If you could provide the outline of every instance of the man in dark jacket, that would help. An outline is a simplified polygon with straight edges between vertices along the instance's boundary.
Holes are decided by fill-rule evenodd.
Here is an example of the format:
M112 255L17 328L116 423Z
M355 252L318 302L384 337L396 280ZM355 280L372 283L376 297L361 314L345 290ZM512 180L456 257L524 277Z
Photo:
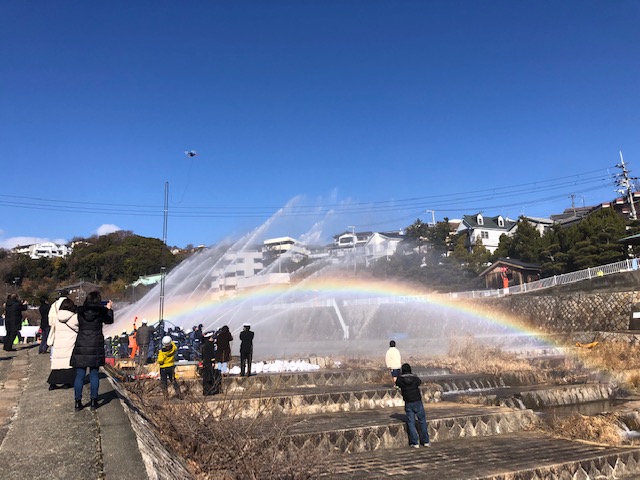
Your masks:
M20 330L22 321L22 311L27 310L27 301L21 302L17 294L9 294L5 306L5 324L6 332L4 340L4 351L13 351L13 343Z
M149 356L149 345L152 338L153 330L148 324L147 319L143 318L141 327L137 331L136 335L136 339L138 347L138 361L140 365L144 365L146 363Z
M246 370L247 376L251 376L252 353L253 349L253 343L254 333L250 329L250 325L245 323L244 330L239 334L241 342L240 349L241 376L245 376L245 365L247 366Z
M48 301L47 297L44 296L40 298L40 304L39 311L41 318L41 339L39 348L38 353L40 354L47 353L48 346L47 345L47 340L50 328L48 317L51 306Z
M400 388L405 404L405 411L407 418L407 422L410 446L414 448L419 448L420 440L415 423L417 418L423 440L422 445L429 448L430 443L426 421L426 416L419 387L422 383L420 378L411 372L411 368L408 363L404 363L401 368L401 374L396 380L396 385Z
M213 336L213 332L208 332L203 336L204 342L202 348L202 365L203 395L205 396L214 395L220 393L221 377L221 371L215 368L215 345Z

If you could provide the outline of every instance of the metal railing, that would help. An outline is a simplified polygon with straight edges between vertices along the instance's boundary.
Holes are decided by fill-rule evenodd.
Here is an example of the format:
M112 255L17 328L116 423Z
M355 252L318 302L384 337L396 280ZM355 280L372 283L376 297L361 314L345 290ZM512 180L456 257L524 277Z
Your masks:
M460 299L469 298L481 298L517 294L535 291L561 285L569 284L591 279L595 277L602 277L608 275L638 270L640 258L631 259L600 266L596 267L591 267L583 270L541 279L536 281L514 286L501 289L460 292L455 292L447 294L450 298Z

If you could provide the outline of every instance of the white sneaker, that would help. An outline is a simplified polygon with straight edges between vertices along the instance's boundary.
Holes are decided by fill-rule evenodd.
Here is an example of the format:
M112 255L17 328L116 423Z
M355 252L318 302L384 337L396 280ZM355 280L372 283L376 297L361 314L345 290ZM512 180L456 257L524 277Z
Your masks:
M430 442L426 442L428 443L424 443L423 446L425 447L429 447L431 446Z
M419 445L417 444L413 444L409 446L412 448L419 448Z

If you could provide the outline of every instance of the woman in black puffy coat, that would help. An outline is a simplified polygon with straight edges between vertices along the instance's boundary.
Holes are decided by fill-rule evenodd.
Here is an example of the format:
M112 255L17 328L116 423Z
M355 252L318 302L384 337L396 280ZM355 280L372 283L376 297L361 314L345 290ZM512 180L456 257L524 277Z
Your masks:
M103 324L111 324L114 320L111 301L107 302L106 307L102 305L100 292L90 292L82 305L77 311L78 321L78 334L71 358L71 366L77 369L74 385L75 395L75 410L82 410L82 391L86 374L86 368L90 368L90 383L91 409L95 410L98 405L99 375L99 367L105 364L104 338L102 331Z

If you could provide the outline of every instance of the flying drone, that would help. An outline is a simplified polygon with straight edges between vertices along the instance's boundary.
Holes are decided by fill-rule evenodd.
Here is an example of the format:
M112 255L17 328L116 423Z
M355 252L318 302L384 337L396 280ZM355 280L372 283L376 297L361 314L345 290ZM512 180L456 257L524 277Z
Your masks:
M185 151L185 155L192 158L193 157L198 156L198 153L194 150L188 150L190 151Z

